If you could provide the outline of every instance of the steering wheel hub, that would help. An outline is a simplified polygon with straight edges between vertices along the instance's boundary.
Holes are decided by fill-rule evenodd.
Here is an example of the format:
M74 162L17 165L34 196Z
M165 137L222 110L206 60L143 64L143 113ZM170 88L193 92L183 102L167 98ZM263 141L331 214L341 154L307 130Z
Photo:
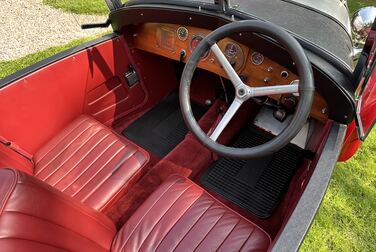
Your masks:
M201 143L213 151L219 154L227 157L244 159L261 157L273 153L277 151L289 143L299 132L304 125L310 113L314 92L314 84L311 64L308 60L301 45L289 34L276 25L262 21L250 20L230 23L215 30L202 40L190 57L184 69L180 86L180 101L183 117L188 127ZM263 34L276 40L289 52L297 67L300 80L291 84L278 84L270 86L260 87L250 87L243 82L231 65L217 44L218 41L234 33L240 32L253 32ZM237 148L225 146L215 142L243 103L252 97L267 96L278 94L286 94L288 93L299 93L300 99L294 117L286 128L276 137L270 141L262 145L250 148ZM209 49L213 52L234 86L236 94L234 100L210 136L202 131L194 117L191 109L190 100L190 87L193 74L203 54L207 52Z

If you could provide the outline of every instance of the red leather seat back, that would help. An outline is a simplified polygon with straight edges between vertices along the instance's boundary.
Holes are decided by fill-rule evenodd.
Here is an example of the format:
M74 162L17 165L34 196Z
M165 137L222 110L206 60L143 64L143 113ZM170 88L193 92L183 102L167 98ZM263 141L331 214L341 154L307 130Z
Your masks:
M116 231L112 222L105 216L86 206L57 190L31 176L16 170L6 169L0 169L0 251L110 251L111 244Z

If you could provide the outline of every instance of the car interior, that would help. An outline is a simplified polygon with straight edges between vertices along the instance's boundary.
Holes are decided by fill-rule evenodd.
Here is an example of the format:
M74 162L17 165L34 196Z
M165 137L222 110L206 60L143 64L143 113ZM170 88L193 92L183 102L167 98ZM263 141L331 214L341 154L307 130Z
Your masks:
M186 63L200 43L211 31L197 27L162 23L147 23L127 26L121 35L108 35L109 39L57 61L0 89L0 168L0 192L6 197L0 198L0 247L13 251L21 251L27 248L38 251L227 251L263 251L268 249L275 241L292 213L314 170L332 125L327 98L314 91L308 119L290 143L264 155L252 158L236 158L221 155L204 145L188 126L182 111L181 80L184 80ZM235 148L250 148L272 141L290 124L302 96L296 91L291 93L263 95L246 100L215 139L218 143ZM211 136L238 95L223 65L213 51L203 49L191 79L189 92L190 112L204 133ZM255 48L252 43L239 42L233 37L227 36L216 43L243 83L255 87L284 85L293 87L300 78L295 62L290 58L282 57L290 64L282 64L278 55L266 48Z

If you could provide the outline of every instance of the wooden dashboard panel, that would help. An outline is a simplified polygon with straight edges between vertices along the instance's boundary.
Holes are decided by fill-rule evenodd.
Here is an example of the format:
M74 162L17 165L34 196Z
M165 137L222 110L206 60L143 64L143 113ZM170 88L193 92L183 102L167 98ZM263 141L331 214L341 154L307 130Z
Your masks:
M258 52L229 38L225 38L217 43L223 52L228 52L233 53L236 51L234 58L234 67L237 71L239 75L245 79L245 83L250 86L287 85L293 81L300 79L297 75ZM185 27L188 35L183 39L179 38L178 32L179 25L154 23L149 23L138 26L134 37L134 46L139 49L160 55L177 61L181 60L181 52L184 51L186 55L183 59L183 63L189 59L192 49L191 47L193 39L199 36L204 36L210 33L209 30L193 27ZM208 55L200 61L198 67L217 74L225 78L228 78L221 66L212 52L210 51ZM316 91L311 111L311 117L321 121L327 121L327 103ZM281 99L281 95L270 97L278 101Z

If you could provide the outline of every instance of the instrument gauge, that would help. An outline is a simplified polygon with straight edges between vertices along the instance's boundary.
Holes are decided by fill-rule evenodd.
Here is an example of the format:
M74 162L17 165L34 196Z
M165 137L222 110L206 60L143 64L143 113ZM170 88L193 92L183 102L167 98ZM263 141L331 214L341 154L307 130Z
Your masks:
M186 41L188 38L189 33L188 29L182 26L183 27L179 27L177 30L177 33L178 39L182 41Z
M204 36L202 35L194 35L190 43L190 48L191 52L193 52L199 44L204 38ZM209 54L209 50L205 52L201 57L201 59L203 59L207 58Z
M251 60L254 65L260 65L264 62L264 58L263 54L262 54L258 52L254 52L253 54L252 52L251 59Z
M228 43L225 48L224 53L227 59L236 71L239 71L243 65L244 63L244 56L243 51L239 45L235 43Z

